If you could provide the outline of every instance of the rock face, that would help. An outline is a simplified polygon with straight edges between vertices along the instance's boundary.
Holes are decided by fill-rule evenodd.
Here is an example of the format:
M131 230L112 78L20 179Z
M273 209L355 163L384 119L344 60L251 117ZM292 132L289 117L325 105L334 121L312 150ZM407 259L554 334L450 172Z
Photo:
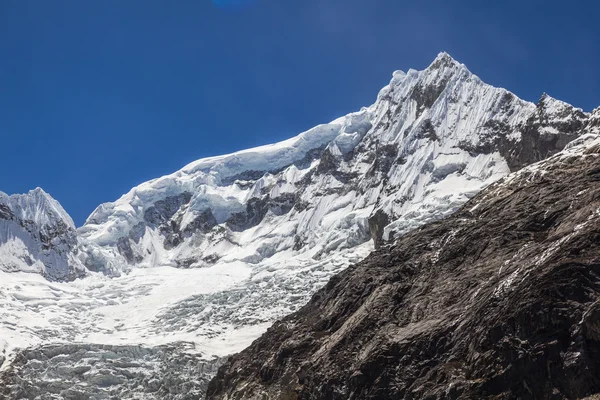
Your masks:
M207 399L508 399L576 399L600 393L600 188L600 140L597 135L586 135L557 155L511 175L484 190L452 216L416 230L337 275L299 311L279 321L247 349L229 359L209 386Z
M9 196L4 193L0 192L0 270L10 272L19 271L40 273L50 280L71 280L79 276L83 276L85 269L75 256L78 244L75 227L72 220L58 202L40 188L23 195L15 195Z
M506 158L511 171L515 171L536 161L542 160L562 149L574 138L573 134L581 131L587 125L591 124L593 119L589 119L588 115L568 104L552 98L545 93L537 104L535 112L524 123L519 125L518 135L522 135L516 144L509 136L500 135L496 136L495 143ZM501 124L493 127L500 130L504 129ZM587 132L592 131L587 128Z

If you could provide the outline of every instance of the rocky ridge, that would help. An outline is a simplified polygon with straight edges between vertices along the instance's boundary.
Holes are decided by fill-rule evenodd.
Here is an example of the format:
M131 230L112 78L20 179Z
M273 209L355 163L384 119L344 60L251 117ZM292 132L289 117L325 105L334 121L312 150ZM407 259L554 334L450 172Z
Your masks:
M589 133L570 145L565 151L513 174L488 187L450 217L415 230L332 278L302 309L278 322L248 348L229 359L209 386L207 399L476 399L580 399L600 392L600 319L600 137Z

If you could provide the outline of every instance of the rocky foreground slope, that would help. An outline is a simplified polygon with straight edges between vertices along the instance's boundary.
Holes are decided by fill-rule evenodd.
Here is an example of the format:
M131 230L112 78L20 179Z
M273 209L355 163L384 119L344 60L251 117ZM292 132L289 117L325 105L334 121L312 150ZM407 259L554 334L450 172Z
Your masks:
M207 399L485 399L578 399L600 392L600 139L588 134L559 155L515 173L484 190L452 216L414 231L332 278L301 310L281 320L243 352L230 358L210 384Z

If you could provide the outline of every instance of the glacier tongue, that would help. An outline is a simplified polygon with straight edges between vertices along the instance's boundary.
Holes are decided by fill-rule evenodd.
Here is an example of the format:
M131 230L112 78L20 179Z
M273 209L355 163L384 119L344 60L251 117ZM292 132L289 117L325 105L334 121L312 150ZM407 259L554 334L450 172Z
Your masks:
M373 105L279 143L197 161L172 174L139 185L113 203L101 204L74 235L72 222L56 202L40 199L52 221L62 221L68 240L55 243L62 264L40 256L32 269L21 265L16 269L24 272L61 270L64 274L48 278L63 279L87 266L87 277L68 283L50 282L34 274L1 272L0 291L5 300L0 330L7 350L56 342L157 346L189 341L203 357L225 356L246 346L278 318L299 308L334 274L365 257L375 246L452 212L481 189L523 165L530 164L558 151L596 120L580 110L544 95L538 105L522 100L506 90L489 86L444 52L426 70L395 71L389 85L382 89ZM13 224L0 239L0 250L17 258L38 252L23 237L17 250ZM0 223L14 223L2 217L2 204L24 211L20 220L34 220L33 227L54 226L32 207L18 206L5 195L0 196Z

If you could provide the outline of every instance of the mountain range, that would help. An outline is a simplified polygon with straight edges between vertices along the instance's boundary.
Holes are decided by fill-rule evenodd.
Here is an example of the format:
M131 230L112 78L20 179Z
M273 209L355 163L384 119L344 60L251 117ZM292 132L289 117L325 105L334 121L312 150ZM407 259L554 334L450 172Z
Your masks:
M510 263L494 282L490 278L499 258L531 261L516 248L531 246L535 231L517 231L502 253L501 226L527 217L509 214L515 200L534 207L537 175L554 175L566 186L565 159L573 158L577 190L589 184L582 169L593 167L595 135L600 134L600 109L589 113L544 94L537 103L526 102L507 90L488 85L447 54L442 52L425 70L394 71L391 82L379 92L374 104L282 142L194 162L178 171L136 186L114 202L100 205L78 229L66 211L40 187L24 195L0 195L0 350L0 392L9 398L172 398L200 398L220 365L225 363L209 390L209 398L381 398L445 398L440 389L428 386L418 369L402 383L388 380L392 370L383 367L373 376L365 376L361 364L351 364L357 357L367 363L387 357L406 369L425 361L416 356L398 360L397 344L386 336L373 336L376 324L382 324L402 343L433 348L431 342L414 340L421 332L439 333L446 346L435 350L436 362L475 362L475 349L449 350L453 339L441 334L458 329L457 324L476 324L456 310L466 307L477 289L488 297L511 276L527 276L529 269ZM441 379L462 395L489 393L489 389L472 386L464 379ZM498 258L483 267L469 251L492 252ZM365 349L363 358L346 346L377 342L378 351ZM569 197L550 186L547 200L562 204ZM544 237L536 245L539 252L548 252L556 243ZM541 232L559 228L540 216ZM468 374L457 365L438 374ZM465 332L460 343L474 342L473 331ZM296 311L252 343L277 320ZM495 237L494 246L482 248L486 237ZM332 348L339 349L346 359L331 357ZM526 393L548 393L529 384ZM304 361L319 367L303 373ZM371 301L385 305L367 313ZM530 197L512 196L517 187ZM501 342L480 343L481 350ZM401 333L390 325L415 330ZM226 362L226 357L253 346ZM476 270L472 281L462 276ZM395 389L375 391L384 384ZM378 350L394 349L392 355Z

